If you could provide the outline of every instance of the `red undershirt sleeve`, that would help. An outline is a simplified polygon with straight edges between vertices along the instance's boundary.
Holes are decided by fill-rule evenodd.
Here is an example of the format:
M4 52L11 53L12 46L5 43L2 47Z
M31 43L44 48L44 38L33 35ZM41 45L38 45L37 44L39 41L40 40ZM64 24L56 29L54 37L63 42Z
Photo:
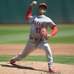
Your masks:
M28 18L32 15L31 11L32 13L32 6L30 6L26 14L26 20L30 19Z
M58 30L56 26L54 26L50 29L52 29L52 33L49 35L54 36L56 33L57 35Z

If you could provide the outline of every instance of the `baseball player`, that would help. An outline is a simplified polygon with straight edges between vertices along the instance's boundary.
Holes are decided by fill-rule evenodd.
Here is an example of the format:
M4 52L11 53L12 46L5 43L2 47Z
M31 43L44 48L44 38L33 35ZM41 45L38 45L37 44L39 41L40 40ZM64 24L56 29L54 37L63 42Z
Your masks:
M55 71L53 68L53 59L51 49L48 43L47 44L47 40L55 35L58 31L57 27L56 26L52 20L48 17L43 14L45 13L47 9L47 5L45 3L41 3L38 8L38 15L37 16L33 16L31 12L32 12L32 8L37 4L33 2L32 2L26 14L26 20L30 22L29 23L33 24L32 25L30 32L29 38L27 43L26 46L23 51L16 56L14 57L10 60L10 64L13 64L17 61L21 60L21 59L26 57L27 56L33 51L37 48L40 48L44 50L46 54L46 57L48 62L48 66L49 72L50 72L54 73ZM52 29L52 30L51 34L48 34L47 29L48 27Z

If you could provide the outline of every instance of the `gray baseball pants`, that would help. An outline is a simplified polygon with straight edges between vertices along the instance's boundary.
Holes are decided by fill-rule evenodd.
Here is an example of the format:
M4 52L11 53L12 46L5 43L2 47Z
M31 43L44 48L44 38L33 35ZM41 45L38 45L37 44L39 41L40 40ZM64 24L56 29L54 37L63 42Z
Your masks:
M27 56L33 51L37 48L43 49L45 51L47 60L48 62L48 66L49 68L53 66L53 59L51 49L49 45L46 41L34 42L30 40L29 40L26 46L23 51L16 56L11 59L15 59L17 61L21 60L21 59L26 57Z

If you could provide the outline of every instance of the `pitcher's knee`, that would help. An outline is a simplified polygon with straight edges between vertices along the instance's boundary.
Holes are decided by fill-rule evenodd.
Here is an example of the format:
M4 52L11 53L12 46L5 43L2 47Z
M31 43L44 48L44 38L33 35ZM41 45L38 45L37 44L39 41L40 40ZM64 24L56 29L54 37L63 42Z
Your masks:
M50 47L48 43L44 45L44 49L46 53L47 54L51 56L52 56L51 48Z
M49 50L50 48L48 43L46 44L44 44L44 48L45 50Z

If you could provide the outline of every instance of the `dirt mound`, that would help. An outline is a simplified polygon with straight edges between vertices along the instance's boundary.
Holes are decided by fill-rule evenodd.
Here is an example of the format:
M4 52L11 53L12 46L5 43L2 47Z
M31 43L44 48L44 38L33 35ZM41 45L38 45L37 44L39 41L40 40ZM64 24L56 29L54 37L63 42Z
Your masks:
M17 62L16 64L12 65L6 62L0 62L0 74L52 74L54 73L49 73L48 70L47 62ZM74 74L74 66L72 65L56 64L54 64L54 68L58 71L55 73L53 74Z

